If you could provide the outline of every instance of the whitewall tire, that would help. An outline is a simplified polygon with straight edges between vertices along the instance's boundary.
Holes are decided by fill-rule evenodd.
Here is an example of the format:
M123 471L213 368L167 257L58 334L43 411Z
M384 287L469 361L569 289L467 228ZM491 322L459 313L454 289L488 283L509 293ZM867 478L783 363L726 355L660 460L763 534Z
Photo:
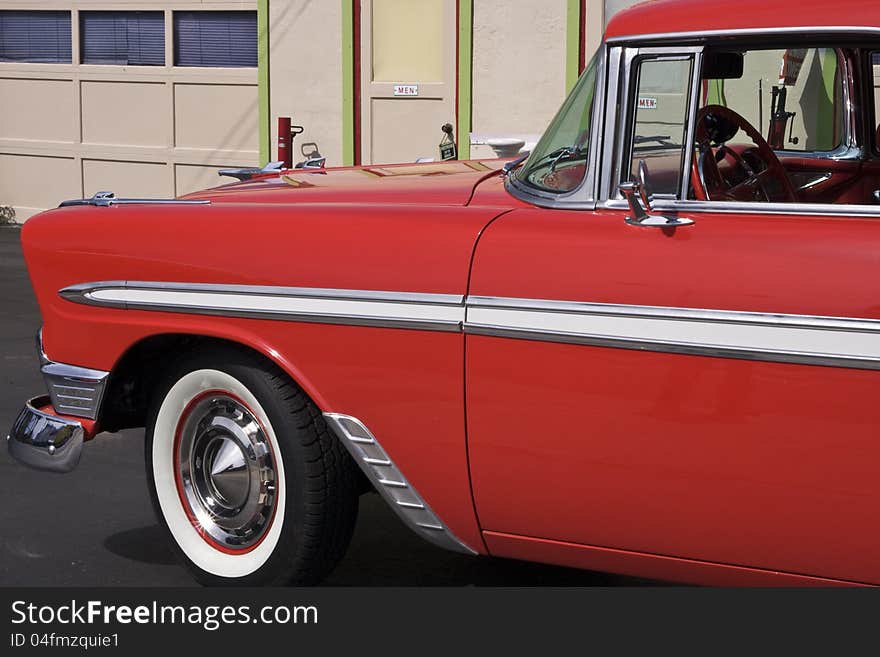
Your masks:
M146 441L147 475L156 512L184 560L197 579L206 584L314 584L324 577L342 556L349 542L356 516L358 479L353 462L326 426L320 413L295 384L275 367L239 349L211 348L176 365L156 394L148 418Z

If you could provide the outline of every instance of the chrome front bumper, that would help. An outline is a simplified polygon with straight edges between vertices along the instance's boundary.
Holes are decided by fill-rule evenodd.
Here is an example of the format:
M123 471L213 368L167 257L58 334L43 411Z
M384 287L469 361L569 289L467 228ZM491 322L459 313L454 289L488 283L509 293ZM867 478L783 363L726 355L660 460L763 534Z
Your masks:
M9 453L17 461L34 469L64 473L71 471L79 464L85 435L84 425L76 421L60 417L40 409L51 407L50 398L46 395L29 400L14 423L7 439Z

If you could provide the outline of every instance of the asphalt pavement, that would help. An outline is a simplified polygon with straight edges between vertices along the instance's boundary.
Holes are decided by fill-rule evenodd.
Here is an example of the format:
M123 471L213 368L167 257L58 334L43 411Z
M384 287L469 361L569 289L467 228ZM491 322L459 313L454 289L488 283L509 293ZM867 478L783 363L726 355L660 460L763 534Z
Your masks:
M85 446L81 464L72 474L34 472L12 461L0 443L0 586L194 586L186 570L177 562L169 540L155 519L149 499L144 471L143 430L130 430L115 434L101 434ZM458 555L436 548L410 532L376 494L363 495L356 531L346 557L324 584L339 586L475 585L480 586L611 586L649 583L644 581L603 574L508 560ZM21 253L18 228L0 226L0 433L3 437L26 399L45 392L34 347L34 336L40 325L40 316Z

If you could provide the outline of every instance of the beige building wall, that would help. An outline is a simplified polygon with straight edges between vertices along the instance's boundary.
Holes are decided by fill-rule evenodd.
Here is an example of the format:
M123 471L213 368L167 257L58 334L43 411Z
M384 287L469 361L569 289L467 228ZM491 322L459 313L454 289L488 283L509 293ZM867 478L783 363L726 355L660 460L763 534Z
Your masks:
M342 164L342 21L342 2L338 0L269 0L269 38L270 48L269 83L271 132L270 159L274 160L277 155L277 116L291 116L294 124L304 126L305 132L294 141L293 163L302 160L300 146L307 142L316 142L330 167Z
M167 1L163 0L44 0L38 3L2 0L0 9L54 9L71 10L73 64L41 64L0 62L0 93L5 109L0 115L0 206L12 206L19 222L66 199L89 196L102 189L137 197L171 197L222 183L216 170L230 166L253 166L258 164L257 70L174 67L172 10L256 10L256 0ZM165 14L165 66L79 65L79 16L80 10L163 10Z
M567 0L474 0L472 157L494 157L494 152L485 142L492 137L514 137L524 140L528 149L545 129L566 97ZM588 62L601 44L608 13L604 0L586 0L584 21L585 55Z
M529 142L542 132L565 98L566 0L505 0L475 0L473 20L473 73L472 158L494 157L494 151L483 142L492 137L517 137Z
M584 32L585 46L584 50L586 61L589 62L602 43L606 24L611 15L605 1L603 0L586 0L585 6L584 27Z

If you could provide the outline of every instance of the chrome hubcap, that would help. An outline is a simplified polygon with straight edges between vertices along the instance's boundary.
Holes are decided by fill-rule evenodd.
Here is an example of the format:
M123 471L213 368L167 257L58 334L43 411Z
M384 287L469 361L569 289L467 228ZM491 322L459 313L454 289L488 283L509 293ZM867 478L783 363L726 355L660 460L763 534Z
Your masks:
M245 454L239 444L233 440L223 436L212 439L204 452L204 457L200 458L202 468L197 479L198 491L206 504L215 504L225 510L240 508L246 502L250 488L250 474Z
M262 426L246 406L230 396L217 392L204 395L191 402L178 427L176 456L180 476L181 498L205 537L228 550L245 550L258 543L270 525L276 501L276 476L271 446Z

